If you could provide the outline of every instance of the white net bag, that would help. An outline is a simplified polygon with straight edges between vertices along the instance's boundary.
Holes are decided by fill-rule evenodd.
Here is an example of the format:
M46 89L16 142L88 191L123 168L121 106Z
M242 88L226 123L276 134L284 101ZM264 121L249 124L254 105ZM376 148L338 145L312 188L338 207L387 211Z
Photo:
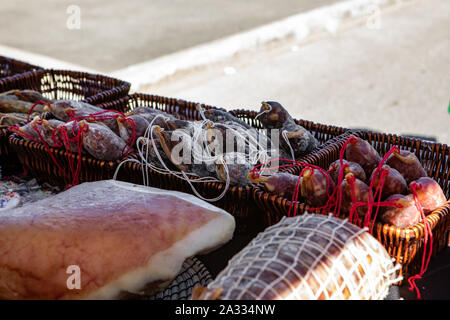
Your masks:
M228 265L207 288L201 287L194 288L192 299L252 300L287 299L315 300L320 299L383 299L387 296L390 286L402 279L398 275L401 265L396 265L385 249L367 230L354 225L345 220L330 216L306 214L290 218L284 217L279 223L266 229L255 238L240 252L231 259Z

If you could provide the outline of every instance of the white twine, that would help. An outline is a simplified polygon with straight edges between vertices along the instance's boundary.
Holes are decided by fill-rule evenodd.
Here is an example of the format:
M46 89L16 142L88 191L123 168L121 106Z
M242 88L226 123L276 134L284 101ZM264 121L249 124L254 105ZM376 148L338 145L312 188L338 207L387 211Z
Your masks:
M199 113L200 113L201 118L204 120L208 120L205 115L204 112L204 111L201 105L199 104L197 104L197 108Z
M113 179L116 179L119 170L124 162L135 162L140 164L142 168L142 173L143 183L146 187L150 184L149 169L162 174L170 174L188 183L195 195L205 201L214 202L223 198L229 188L231 181L228 165L224 158L225 154L212 147L207 135L207 125L214 129L215 123L205 117L202 107L198 104L198 109L203 121L192 121L192 136L182 130L176 132L190 139L191 155L191 159L194 164L217 165L222 165L226 176L224 189L218 197L211 198L207 198L201 195L195 187L193 183L208 182L224 182L212 176L201 177L197 174L193 172L175 171L170 169L162 157L158 149L153 132L155 127L154 123L159 118L167 120L170 119L162 115L158 115L150 122L145 131L144 135L136 140L137 150L139 160L133 159L126 159L120 163L115 172ZM249 154L241 153L245 160L251 164L255 164L259 161L265 162L269 158L268 149L263 146L252 134L248 134L242 127L221 123L223 126L249 147ZM149 160L149 143L152 143L153 153L161 166L157 166Z
M287 131L283 129L281 133L283 138L287 144L289 148L291 153L292 159L292 160L296 161L294 151L291 145L287 136Z
M268 112L272 111L272 106L270 104L266 104L270 107L269 108L268 110L264 110L256 115L255 118L256 119L263 114Z

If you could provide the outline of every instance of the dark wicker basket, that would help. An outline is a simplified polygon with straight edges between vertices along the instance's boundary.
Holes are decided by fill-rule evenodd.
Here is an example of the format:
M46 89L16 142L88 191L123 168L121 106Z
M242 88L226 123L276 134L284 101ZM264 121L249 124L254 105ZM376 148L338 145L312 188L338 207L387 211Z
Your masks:
M232 214L239 221L238 226L238 231L243 233L260 231L269 225L265 224L264 215L260 211L253 200L253 193L254 185L247 186L230 186L223 198L213 204L224 209ZM166 111L170 113L177 114L180 118L192 120L200 120L201 116L197 109L197 103L176 99L167 98L155 95L139 94L133 94L128 97L115 102L106 103L102 105L105 108L113 107L122 110L127 110L135 108L139 106L147 106ZM187 182L172 175L158 173L148 169L151 186L166 189L175 190L188 193L193 193L191 186ZM347 129L335 127L326 126L307 121L300 120L299 123L309 130L326 146L333 143L332 139L347 131ZM142 171L143 169L140 163L128 162L123 164L117 177L117 179L139 184L143 184ZM225 183L215 182L210 182L206 183L196 183L195 186L198 192L204 197L213 198L221 194L225 187ZM256 128L261 129L262 125L255 117L258 113L255 111L239 110L232 110L231 113ZM202 108L206 109L215 107L201 104Z
M15 89L28 89L38 91L48 98L55 99L68 99L84 101L95 105L127 96L130 88L130 84L126 82L112 78L100 75L82 72L58 70L39 70L37 71L24 73L19 75L11 76L0 80L0 92L3 92ZM8 139L10 132L4 128L0 130L0 164L4 171L13 171L17 169L18 160L17 155L10 147L8 143Z
M393 145L415 153L430 176L440 184L447 198L450 198L450 146L389 134L376 133L367 131L358 131L352 133L370 142L380 154L385 154ZM379 222L375 222L373 229L373 235L384 245L388 252L397 262L402 264L402 274L404 279L420 271L422 257L425 227L423 223L419 223L413 226L403 229ZM280 197L266 192L260 183L254 190L253 196L259 207L266 212L268 223L273 224L279 221L282 216L287 216L292 203L291 199ZM433 231L433 257L447 247L449 239L450 217L450 201L443 206L428 215L426 219L429 223ZM348 133L339 137L334 145L330 145L316 153L306 157L305 162L327 169L331 163L339 158L339 152L350 135ZM298 202L293 205L291 214L303 214L309 207L303 203ZM284 171L299 175L301 168L287 168Z
M53 148L48 149L43 145L31 141L27 141L16 134L11 134L9 137L9 147L20 160L21 165L41 182L45 182L53 186L66 187L68 179L70 181L74 178L69 169L69 157L74 164L79 160L79 155L70 153L63 149ZM104 109L126 112L142 105L146 105L163 110L173 114L177 114L182 118L192 119L191 111L195 109L195 104L179 100L161 97L137 94L127 96L123 96L111 102L104 102L96 105ZM82 154L81 159L81 170L79 178L79 183L86 182L95 181L113 178L116 169L122 160L110 161L98 160L87 154ZM65 178L60 172L53 160L52 156L65 171ZM126 180L130 180L137 175L134 170L132 176ZM202 107L209 108L207 105ZM132 154L129 158L133 158Z
M43 68L21 61L7 57L3 56L0 56L0 79L1 79L15 75L38 70L43 69Z
M128 94L131 84L127 82L106 76L102 75L75 71L62 70L44 69L25 73L1 79L0 80L0 92L16 89L28 89L38 91L48 98L55 99L66 99L81 100L93 104L98 104L121 98Z

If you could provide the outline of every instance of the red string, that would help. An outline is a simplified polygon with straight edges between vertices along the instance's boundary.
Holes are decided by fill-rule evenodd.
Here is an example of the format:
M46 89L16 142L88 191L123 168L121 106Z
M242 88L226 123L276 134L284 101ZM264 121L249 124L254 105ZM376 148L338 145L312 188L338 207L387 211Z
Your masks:
M278 162L283 161L293 163L289 164L276 166L266 168L263 170L272 170L281 168L292 167L303 167L298 179L291 202L291 204L288 212L288 216L291 216L292 208L295 204L294 214L297 210L298 204L298 199L300 180L305 170L307 169L320 171L327 179L327 194L329 198L326 205L322 207L316 208L308 208L311 210L325 210L333 206L334 202L334 198L333 193L330 193L330 185L332 190L334 190L334 185L333 180L327 171L320 167L315 165L310 164L300 161L289 159L279 158L281 159L272 159L264 163L255 166L250 172L255 179L259 177L261 171L260 167L270 164L272 162L276 161Z
M299 195L301 176L302 178L303 172L307 169L305 168L304 168L299 175L298 178L294 191L288 213L288 217L291 217L291 213L294 202L295 204L294 215L295 217L297 212L298 206L298 193Z
M136 136L135 123L133 119L128 117L126 117L123 119L127 122L129 122L132 128L132 133L127 143L122 151L123 156L126 157L132 152L132 148L135 142ZM126 148L126 152L125 150Z
M336 204L334 212L334 216L339 217L340 215L341 206L342 202L342 182L344 178L344 172L345 168L344 161L344 157L347 146L348 147L349 143L355 143L359 140L354 136L350 136L346 141L340 151L339 155L340 167L336 189Z
M431 227L426 219L423 209L418 199L417 190L420 190L421 186L416 183L417 182L412 182L410 186L412 191L416 207L419 211L423 222L425 227L424 240L424 246L421 264L421 268L419 273L410 277L408 280L410 286L409 290L411 291L415 290L418 299L421 299L420 291L416 284L416 281L422 278L423 274L425 273L427 269L432 256L433 238ZM428 238L429 236L429 250L428 257L426 260L426 255Z
M34 108L38 105L45 105L49 106L50 104L50 103L39 100L38 102L37 100L37 102L33 104L28 113L27 120L28 123L30 121L30 117Z
M372 178L370 181L369 190L368 208L366 214L364 218L364 227L368 227L371 222L371 215L373 206L376 205L374 200L378 192L382 193L382 189L384 184L385 178L388 172L384 170L380 173L382 167L392 153L399 150L396 146L393 146L384 156L376 168ZM372 192L374 185L375 179L378 174L380 174L380 178L374 195ZM378 208L377 211L378 213Z
M76 111L70 108L67 112L70 119L67 123L74 121L72 132L72 138L69 138L66 127L58 127L53 130L51 137L54 147L64 147L68 152L67 156L68 162L68 168L72 176L72 181L68 181L67 173L57 161L37 126L43 123L42 119L36 120L31 126L38 134L40 141L23 132L18 126L13 126L7 127L10 131L19 135L36 143L44 145L44 147L57 167L65 182L68 187L66 188L79 184L79 177L81 170L81 156L84 133L88 131L89 127L86 122L80 130L79 121L85 119L89 121L101 121L115 119L120 116L124 117L125 121L129 122L132 128L132 133L122 151L124 157L128 156L132 151L136 138L134 119L126 117L124 113L114 110L106 110L90 114L86 116L76 116ZM73 162L71 144L77 143L78 157L76 167ZM28 123L33 110L36 106L41 104L46 105L50 105L50 103L42 101L38 101L32 105L29 111L27 119Z
M89 122L99 122L107 120L117 119L118 117L122 117L124 121L130 123L132 129L132 133L126 144L122 150L123 157L127 157L128 155L132 153L133 148L136 138L135 127L135 123L133 119L128 117L122 112L115 110L105 110L90 114L86 116L76 116L74 109L69 109L66 113L70 116L71 120L75 120L79 121L82 120L86 120Z
M374 199L376 198L378 193L378 201L374 202L376 206L375 214L374 215L370 229L370 233L373 233L373 228L375 224L376 219L378 215L379 209L382 205L381 206L381 201L382 191L385 181L385 180L389 173L387 170L382 170L380 174L379 181L376 190L375 189ZM384 201L383 206L394 206L396 205L395 201ZM370 215L369 217L366 223L370 223ZM375 173L373 180L374 178L375 180L376 174ZM369 191L369 196L370 194L371 190L370 188ZM370 210L371 214L372 210Z
M349 222L354 223L353 221L354 217L358 226L360 223L359 217L357 209L361 204L364 205L364 203L358 202L357 203L355 185L356 179L354 175L353 174L348 176L345 179L351 187L351 191L352 205L350 209L349 216Z
M67 153L67 157L69 169L71 173L72 179L71 183L67 186L69 187L79 184L79 175L81 171L81 154L82 150L83 134L88 130L88 126L86 123L81 130L79 124L76 120L71 120L74 122L72 128L72 132L73 138L69 138L66 126L60 126L59 128L55 129L52 135L52 138L57 135L62 141L62 146L66 149ZM74 166L72 156L72 151L71 144L77 143L77 149L78 153L76 169Z
M16 126L10 126L9 125L8 130L21 136L34 142L39 144L40 142L34 138L28 135L24 132L21 130L19 126L15 125Z
M32 122L31 126L37 133L40 139L42 144L43 144L45 149L52 159L52 160L58 168L59 171L62 175L65 181L66 184L67 182L67 176L65 172L56 159L50 149L50 148L43 137L40 131L37 127L37 125L42 125L43 121L43 119L40 119L35 122L36 125L35 126Z

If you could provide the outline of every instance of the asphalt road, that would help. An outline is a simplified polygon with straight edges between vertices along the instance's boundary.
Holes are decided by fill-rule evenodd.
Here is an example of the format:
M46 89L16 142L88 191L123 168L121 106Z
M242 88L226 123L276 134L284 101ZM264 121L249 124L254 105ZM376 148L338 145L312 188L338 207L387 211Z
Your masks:
M337 0L283 0L282 2L275 0L217 0L213 1L199 0L153 0L149 1L133 0L122 1L114 0L47 0L33 1L17 0L13 1L1 0L0 5L0 45L12 47L51 57L102 72L108 72L230 35L274 21L295 14L339 1Z
M280 42L264 50L249 52L219 64L173 77L159 84L149 86L143 91L229 108L259 109L261 101L268 100L280 101L295 117L322 123L352 128L364 128L391 133L429 137L450 146L450 0L421 0L398 10L381 12L379 28L371 28L365 23L307 43Z

